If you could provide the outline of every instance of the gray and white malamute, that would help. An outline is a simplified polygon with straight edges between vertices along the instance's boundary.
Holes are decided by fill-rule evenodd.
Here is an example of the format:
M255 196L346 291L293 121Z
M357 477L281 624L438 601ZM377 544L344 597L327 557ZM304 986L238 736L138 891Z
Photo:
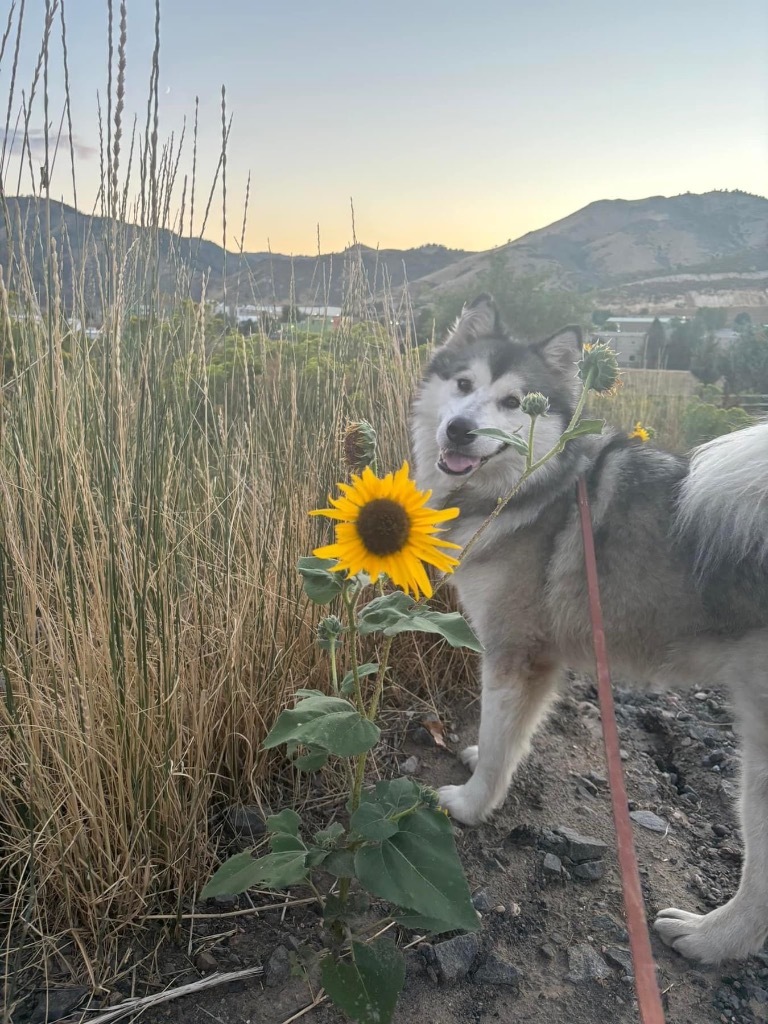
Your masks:
M768 935L768 422L717 439L682 459L615 433L582 437L533 474L475 546L452 579L462 605L484 645L480 742L460 755L473 774L465 784L441 789L441 804L459 821L478 824L503 802L514 771L555 696L565 666L590 673L594 664L576 492L576 479L584 473L590 494L604 618L611 665L616 677L653 685L728 686L743 745L741 825L746 847L740 888L728 903L704 916L672 908L661 912L654 926L663 939L683 954L711 963L758 951ZM552 447L572 416L581 387L574 368L582 346L579 328L570 327L536 344L520 343L505 333L491 298L482 296L465 309L445 344L435 352L413 406L412 433L418 485L433 490L433 503L462 510L446 535L463 546L519 478L525 465L520 453L472 430L491 427L527 436L529 421L519 407L527 392L542 392L550 401L549 415L536 421L534 448L537 459Z

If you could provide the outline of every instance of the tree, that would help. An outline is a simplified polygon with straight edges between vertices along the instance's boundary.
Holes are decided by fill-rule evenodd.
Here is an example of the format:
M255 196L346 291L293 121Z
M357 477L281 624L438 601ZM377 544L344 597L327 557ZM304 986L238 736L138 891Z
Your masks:
M645 367L657 370L662 363L662 359L667 343L667 338L665 328L657 316L651 324L646 336L645 353Z
M734 325L737 330L743 330L752 326L752 319L750 314L746 311L742 311L734 317Z
M736 394L747 393L768 394L768 331L764 329L760 331L751 328L743 331L740 338L731 346L722 363L722 369L727 391Z
M722 375L722 357L715 336L711 333L695 340L691 346L690 371L699 381L706 385L714 384Z

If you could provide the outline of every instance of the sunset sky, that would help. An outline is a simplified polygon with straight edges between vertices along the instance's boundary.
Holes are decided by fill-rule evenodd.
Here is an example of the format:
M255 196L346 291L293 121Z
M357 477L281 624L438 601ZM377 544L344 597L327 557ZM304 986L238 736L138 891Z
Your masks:
M160 137L178 136L187 118L187 143L181 158L176 200L192 167L191 130L196 96L201 104L195 231L199 231L221 146L221 86L233 121L227 156L227 245L238 247L248 173L252 175L245 249L312 253L335 250L352 241L350 198L354 202L357 239L371 246L404 248L434 241L456 248L485 249L558 219L594 200L728 188L768 194L768 4L763 0L646 0L642 3L600 0L478 0L470 5L434 0L217 0L161 0ZM65 10L79 207L92 210L100 173L97 92L105 104L107 81L107 0L66 0ZM44 24L45 0L27 0L1 178L7 194L33 191L26 158L19 170L19 135L13 131L23 100L28 103ZM128 0L126 125L137 115L143 128L153 44L154 0ZM49 59L49 123L55 136L64 110L60 19L55 15ZM0 67L0 145L5 131L18 19L18 2ZM41 163L44 116L40 81L29 118L35 176ZM72 202L71 168L60 149L52 175L52 196ZM221 188L216 189L205 235L222 243Z

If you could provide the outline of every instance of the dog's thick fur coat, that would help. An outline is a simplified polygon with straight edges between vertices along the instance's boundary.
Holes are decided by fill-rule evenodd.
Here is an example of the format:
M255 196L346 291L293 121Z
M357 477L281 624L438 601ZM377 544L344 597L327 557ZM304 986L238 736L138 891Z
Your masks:
M452 579L462 605L483 644L481 725L478 744L461 755L473 774L466 784L441 789L441 804L461 822L478 824L503 802L515 768L528 751L533 734L555 698L566 667L591 673L593 658L582 544L575 495L577 477L586 476L591 505L606 634L612 670L617 678L652 686L721 686L730 689L742 745L741 825L745 848L741 885L731 901L705 916L671 908L660 913L654 926L664 940L686 955L709 963L742 956L759 949L768 935L768 424L762 423L703 445L687 460L615 433L581 437L530 477L475 546ZM518 407L527 392L542 392L550 401L550 413L535 424L534 447L537 458L551 448L572 416L581 387L575 371L582 339L578 328L567 328L539 344L521 343L507 336L490 297L482 296L463 312L445 344L436 351L414 403L412 433L418 485L433 490L433 504L459 507L461 513L446 535L464 545L521 476L525 460L515 449L471 432L487 426L527 436L529 420Z

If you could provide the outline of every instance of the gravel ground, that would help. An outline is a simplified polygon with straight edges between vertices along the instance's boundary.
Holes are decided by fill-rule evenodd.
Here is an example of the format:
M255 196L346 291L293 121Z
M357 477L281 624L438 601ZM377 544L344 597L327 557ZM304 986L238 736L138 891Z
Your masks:
M407 953L406 986L394 1018L400 1024L438 1020L443 1024L498 1020L567 1024L637 1021L605 769L596 694L590 683L575 680L536 741L503 809L481 828L456 827L457 843L483 923L479 934L414 945ZM669 905L705 912L728 899L737 886L742 849L733 811L738 760L727 701L718 691L650 695L618 690L617 705L627 785L648 916ZM156 984L182 984L211 972L263 964L265 978L231 984L156 1008L138 1018L147 1024L282 1024L294 1018L314 998L305 980L290 976L296 948L319 942L320 924L315 908L303 906L254 918L210 919L197 925L190 958L182 948L167 946L156 967ZM687 962L652 937L669 1024L749 1024L768 1020L768 953L716 970ZM478 703L453 710L448 749L437 747L417 716L399 715L379 763L435 786L467 777L454 753L475 739ZM332 1007L322 1003L300 1018L318 1024L337 1024L342 1018ZM30 997L16 1012L14 1024L46 1021L40 1006ZM51 992L58 1020L63 1006L68 1013L78 990L64 986ZM89 1020L78 1012L67 1020Z

